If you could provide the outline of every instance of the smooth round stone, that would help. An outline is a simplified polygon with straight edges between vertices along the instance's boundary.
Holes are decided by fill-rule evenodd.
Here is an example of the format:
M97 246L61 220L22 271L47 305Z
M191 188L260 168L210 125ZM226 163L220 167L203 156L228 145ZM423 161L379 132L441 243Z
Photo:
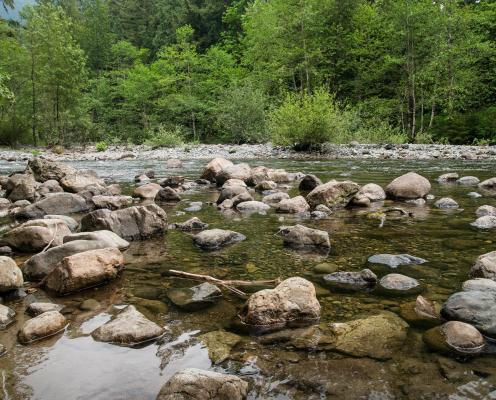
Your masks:
M422 287L419 282L415 279L401 274L392 273L385 276L379 280L378 286L381 291L392 294L403 294L407 295L417 293L421 291Z
M477 185L480 181L477 177L471 176L465 176L460 178L455 182L461 185Z
M435 206L440 209L455 209L459 207L458 203L454 200L450 198L446 197L440 199L435 202Z
M377 277L370 269L365 269L358 272L345 272L345 271L333 273L323 276L323 281L325 285L332 289L347 291L355 291L369 289L373 288L377 281Z
M336 272L339 268L339 266L335 264L327 263L323 263L316 265L312 268L315 273L324 274L330 274Z
M409 302L405 303L400 306L400 314L403 319L412 325L423 327L432 327L440 324L441 322L439 312L440 307L436 304L419 295L415 302Z
M0 304L0 331L6 329L10 324L14 322L15 315L16 315L15 311L8 307L4 305Z
M476 278L465 281L462 285L462 291L475 291L488 292L492 292L496 294L496 281L491 279L483 278Z
M431 329L424 333L423 338L427 345L433 349L441 352L458 354L463 355L474 355L480 353L483 349L485 345L485 340L481 333L476 328L469 324L458 321L449 321L442 325Z

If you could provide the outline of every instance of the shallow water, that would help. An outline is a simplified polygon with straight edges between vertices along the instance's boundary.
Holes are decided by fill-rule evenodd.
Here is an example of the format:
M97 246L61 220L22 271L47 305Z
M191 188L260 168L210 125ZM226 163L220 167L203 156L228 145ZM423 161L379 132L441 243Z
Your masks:
M165 206L170 222L183 221L194 215L214 227L236 230L246 235L247 240L218 252L207 253L195 248L189 234L171 230L164 237L135 243L125 252L126 269L119 279L108 285L53 300L68 307L70 324L64 334L29 346L16 343L15 335L25 319L24 309L33 298L43 300L47 295L40 290L23 300L7 304L17 311L17 322L0 334L0 342L8 348L7 354L0 358L1 390L4 399L154 399L163 383L178 370L187 367L208 368L237 374L250 382L250 399L318 399L322 398L413 399L496 399L496 359L491 354L462 362L429 352L420 339L422 330L410 328L407 343L391 360L383 361L347 357L333 353L289 350L281 345L261 345L255 337L244 335L240 343L233 348L230 359L212 367L206 348L195 337L202 333L229 328L243 301L228 294L219 302L206 310L191 312L179 310L169 303L165 293L169 287L192 286L196 283L166 276L166 270L174 269L232 279L267 279L302 276L315 283L322 308L322 322L344 321L386 310L397 312L403 302L411 301L415 297L387 297L374 293L333 293L321 286L321 276L312 272L314 265L324 262L338 265L340 270L355 271L370 267L379 277L390 272L397 272L419 279L425 286L424 297L440 302L459 289L476 257L495 249L493 232L477 231L468 225L475 219L475 209L482 204L496 205L496 198L471 199L466 195L477 187L438 184L433 180L442 173L452 171L485 179L496 175L496 161L315 161L251 160L249 164L313 173L325 181L331 178L352 180L360 184L374 182L384 186L395 177L413 169L429 178L433 185L432 193L438 198L446 196L454 198L463 210L447 211L438 210L430 203L423 207L400 205L414 213L414 218L388 219L380 229L379 220L367 217L365 210L348 210L337 212L325 221L301 220L291 216L275 214L243 216L235 213L221 213L206 203L199 212L177 215L193 201L213 202L217 197L217 190L210 188L186 192L179 204ZM162 342L138 348L127 348L93 341L90 332L109 319L118 305L134 304L151 319L170 328L170 332ZM183 168L167 171L162 161L94 161L72 163L79 169L93 168L109 182L121 182L128 190L135 174L146 169L154 169L159 177L174 173L197 179L204 161L186 161ZM328 256L300 253L284 248L277 232L280 225L301 222L310 227L326 230L330 233L332 249ZM429 260L426 264L400 267L392 271L388 267L367 266L366 259L376 253L407 253ZM79 302L92 298L102 303L99 310L82 312L78 308ZM0 174L25 168L23 164L0 162Z

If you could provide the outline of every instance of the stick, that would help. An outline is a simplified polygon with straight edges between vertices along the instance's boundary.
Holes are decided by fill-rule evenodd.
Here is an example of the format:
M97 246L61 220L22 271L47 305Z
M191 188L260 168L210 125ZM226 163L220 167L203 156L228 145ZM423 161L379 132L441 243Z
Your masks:
M55 225L55 229L53 237L43 250L40 252L43 253L50 247L54 240L57 234L58 226L59 225Z

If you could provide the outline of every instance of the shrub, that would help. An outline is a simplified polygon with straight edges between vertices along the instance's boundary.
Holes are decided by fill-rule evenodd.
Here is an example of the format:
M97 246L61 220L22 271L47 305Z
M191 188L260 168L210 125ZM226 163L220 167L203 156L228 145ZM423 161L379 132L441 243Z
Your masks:
M37 149L33 149L31 152L31 154L35 157L39 156L41 155L41 151Z
M97 142L95 146L97 152L102 152L106 150L107 150L108 146L107 142L105 141L99 141L101 142Z
M153 148L166 147L175 147L179 146L183 144L185 135L183 127L177 126L172 128L168 128L162 125L160 125L149 134L149 138L144 142Z

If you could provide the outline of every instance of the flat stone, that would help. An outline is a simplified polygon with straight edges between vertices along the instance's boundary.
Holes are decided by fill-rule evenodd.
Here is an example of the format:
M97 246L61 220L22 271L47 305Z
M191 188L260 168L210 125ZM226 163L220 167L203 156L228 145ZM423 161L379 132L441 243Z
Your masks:
M470 186L473 185L473 186L478 185L480 181L477 177L471 176L466 176L459 178L456 182L457 184Z
M55 335L60 332L63 331L67 324L66 318L58 311L47 311L25 322L18 334L18 339L20 343L27 344Z
M193 237L194 243L199 247L204 250L216 250L241 241L243 241L247 238L243 234L236 232L227 230L217 229L210 229L199 233Z
M420 283L416 279L400 274L393 273L383 276L379 281L378 286L381 291L392 294L406 294L404 295L419 293L422 289Z
M457 321L448 321L442 325L435 327L424 333L423 338L428 345L428 346L437 351L448 353L453 353L463 355L474 355L481 352L485 345L485 340L481 333L473 326L463 322Z
M323 276L323 280L324 284L332 289L348 291L356 291L374 288L377 281L377 277L370 269L365 269L358 272L336 272Z
M450 198L446 197L440 199L435 202L435 206L440 209L455 209L459 207L458 203L454 200Z
M328 232L320 230L309 228L299 224L292 226L281 226L279 229L279 233L283 238L284 245L297 249L314 248L328 249L331 247Z
M220 299L222 296L221 290L216 286L207 282L190 288L180 288L168 289L167 294L168 298L177 306L189 310L199 310L210 306Z
M208 349L209 356L211 360L214 364L219 364L226 360L230 355L232 348L238 344L241 340L241 337L235 334L221 330L206 333L199 336L198 339L205 344Z
M399 254L395 255L391 254L379 254L368 257L368 262L374 264L381 264L386 265L392 268L396 268L402 265L415 265L422 264L427 262L427 260L407 254Z
M26 312L30 315L34 317L46 312L53 311L61 311L63 308L63 306L58 304L45 302L33 302L27 307Z

